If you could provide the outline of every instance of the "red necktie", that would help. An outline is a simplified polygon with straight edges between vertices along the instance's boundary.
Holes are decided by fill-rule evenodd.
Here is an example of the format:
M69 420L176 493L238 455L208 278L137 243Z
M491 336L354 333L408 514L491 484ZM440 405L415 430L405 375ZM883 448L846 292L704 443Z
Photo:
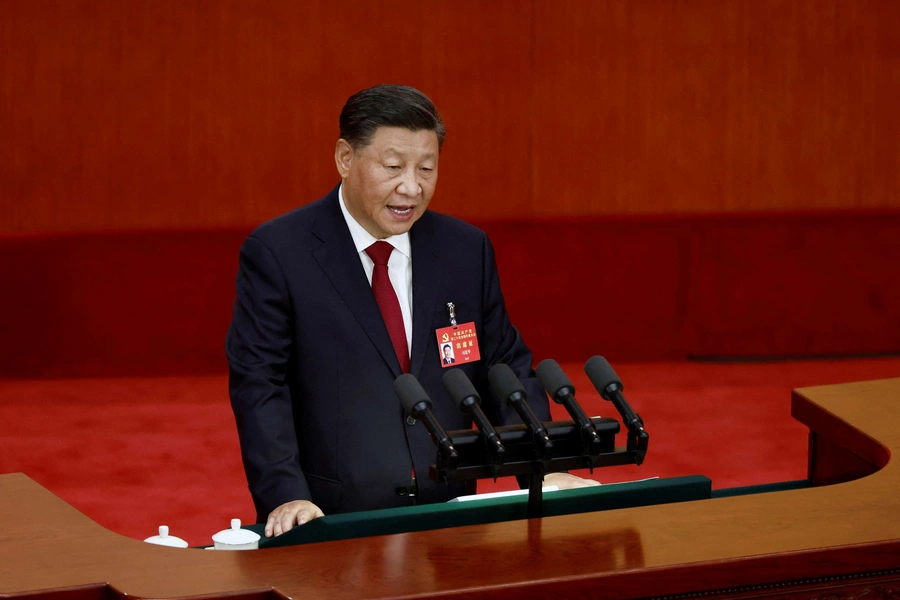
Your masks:
M395 291L391 283L388 272L388 261L391 254L394 249L392 245L383 241L377 241L365 250L374 263L374 268L372 280L372 288L403 373L409 373L409 353L405 328L399 302Z

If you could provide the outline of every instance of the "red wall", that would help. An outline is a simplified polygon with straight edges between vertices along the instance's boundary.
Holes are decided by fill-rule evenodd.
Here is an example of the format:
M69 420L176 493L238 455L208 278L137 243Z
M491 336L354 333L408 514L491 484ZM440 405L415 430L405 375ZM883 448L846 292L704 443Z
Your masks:
M493 239L509 314L538 361L547 358L577 362L599 353L614 361L716 357L745 358L900 353L900 278L895 277L900 258L900 212L866 215L794 215L776 219L763 215L662 218L556 218L537 221L476 221ZM132 376L225 372L224 340L231 316L238 251L250 228L0 235L0 377L93 376Z
M0 4L0 231L249 226L324 194L337 179L331 156L340 107L349 94L378 82L402 82L422 88L436 101L450 128L434 208L472 219L542 216L900 208L900 3L893 0L564 0L343 2L279 0L246 1L3 0Z

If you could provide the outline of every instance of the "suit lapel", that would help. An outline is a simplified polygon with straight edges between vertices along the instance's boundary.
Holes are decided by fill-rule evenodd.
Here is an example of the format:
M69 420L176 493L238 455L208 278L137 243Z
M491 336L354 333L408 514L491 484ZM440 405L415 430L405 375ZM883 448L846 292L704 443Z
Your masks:
M430 216L428 212L415 224L410 233L412 260L413 304L413 328L410 372L417 377L426 358L425 352L434 333L432 328L435 311L439 308L440 296L442 289L443 271L440 267L439 251L434 244L434 236L429 232Z
M313 256L359 324L393 372L395 377L401 375L399 363L381 314L340 208L336 187L330 196L312 229L313 234L322 242L321 246L313 251Z

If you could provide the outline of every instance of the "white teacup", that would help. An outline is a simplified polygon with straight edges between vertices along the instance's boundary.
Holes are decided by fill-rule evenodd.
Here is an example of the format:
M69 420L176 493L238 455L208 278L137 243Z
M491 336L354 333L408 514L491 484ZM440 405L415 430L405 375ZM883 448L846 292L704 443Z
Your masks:
M165 525L161 525L159 528L159 534L156 536L149 537L144 540L145 542L157 545L182 548L187 548L188 544L186 541L178 537L169 535L169 528Z
M215 550L252 550L258 548L260 536L252 531L241 529L241 523L240 519L231 519L231 529L223 530L212 536Z

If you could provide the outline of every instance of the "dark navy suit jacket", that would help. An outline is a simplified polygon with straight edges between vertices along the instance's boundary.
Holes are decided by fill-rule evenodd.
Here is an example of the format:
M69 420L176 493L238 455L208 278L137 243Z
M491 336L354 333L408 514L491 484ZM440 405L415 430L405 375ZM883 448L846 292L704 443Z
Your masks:
M437 484L427 479L428 466L435 461L436 449L422 423L410 426L392 386L401 369L339 204L337 187L324 198L263 224L248 237L241 250L233 318L225 344L230 367L229 385L249 487L261 522L279 505L297 499L310 499L327 514L409 505L410 499L397 493L409 485L411 470L416 467L420 503L444 501L467 492L464 485ZM439 382L444 372L435 330L450 325L446 302L454 302L458 323L475 322L482 360L454 366L469 375L482 396L485 411L495 424L520 423L518 417L488 390L486 371L496 363L508 363L526 384L532 408L542 420L550 420L547 398L533 374L531 353L507 317L491 244L484 232L457 219L427 210L411 229L413 324L410 370L433 400L435 414L446 430L470 428L471 422L455 406Z

